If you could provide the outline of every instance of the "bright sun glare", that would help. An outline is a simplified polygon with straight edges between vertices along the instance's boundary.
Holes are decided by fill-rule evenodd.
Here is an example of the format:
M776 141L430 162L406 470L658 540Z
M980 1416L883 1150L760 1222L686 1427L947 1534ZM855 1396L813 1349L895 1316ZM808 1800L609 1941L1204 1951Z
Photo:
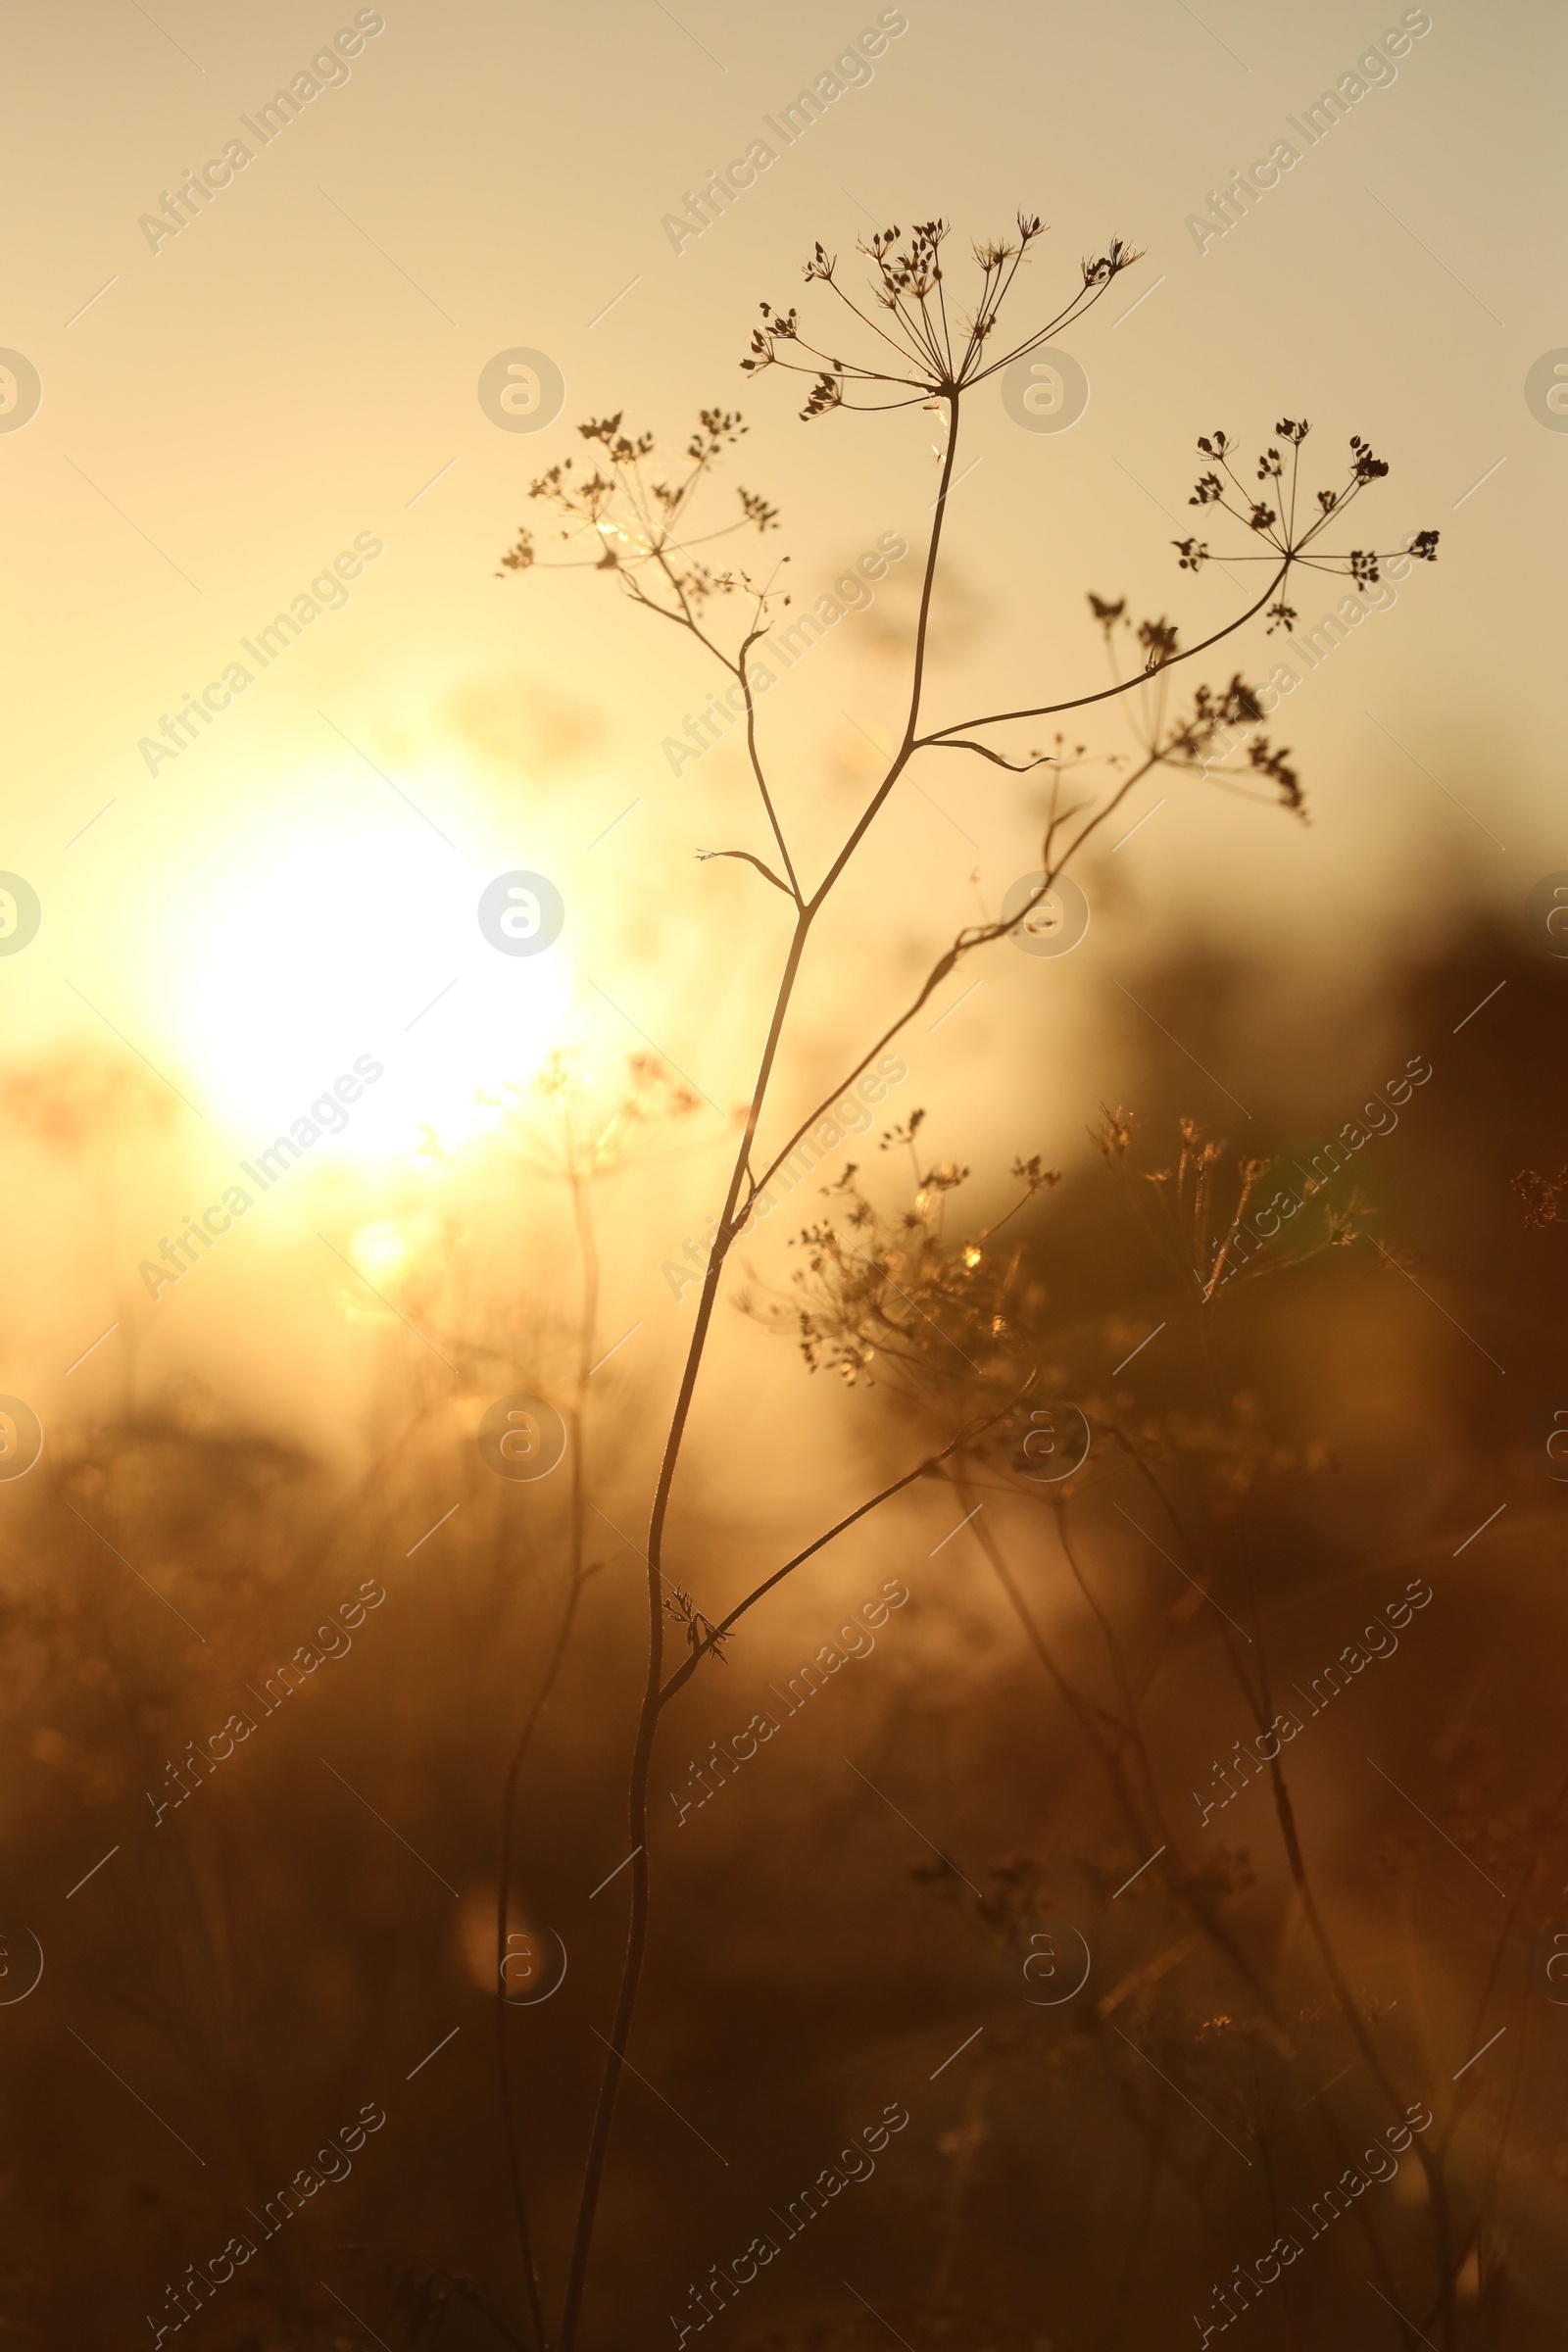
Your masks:
M529 956L498 953L479 930L477 900L492 876L416 826L341 822L316 832L307 808L282 837L231 841L211 872L200 914L177 950L181 1040L197 1081L246 1146L260 1146L288 1129L359 1063L381 1069L314 1149L311 1157L385 1157L413 1149L427 1128L444 1144L457 1145L491 1121L477 1096L527 1080L553 1048L570 1042L572 984L567 937ZM339 1114L329 1102L315 1123L329 1129Z

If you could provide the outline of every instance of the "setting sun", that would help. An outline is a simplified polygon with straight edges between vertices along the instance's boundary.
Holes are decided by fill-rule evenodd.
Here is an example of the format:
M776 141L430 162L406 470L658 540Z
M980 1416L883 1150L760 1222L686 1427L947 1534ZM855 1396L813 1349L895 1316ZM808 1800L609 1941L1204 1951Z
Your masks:
M382 1158L415 1148L428 1135L449 1146L484 1129L487 1113L475 1097L525 1081L570 1034L571 979L565 940L533 956L497 953L480 927L478 901L494 879L418 828L394 819L308 832L300 825L230 844L179 944L177 1000L184 1052L203 1090L246 1140L287 1131L360 1056L380 1062L384 1075L320 1135L316 1157Z

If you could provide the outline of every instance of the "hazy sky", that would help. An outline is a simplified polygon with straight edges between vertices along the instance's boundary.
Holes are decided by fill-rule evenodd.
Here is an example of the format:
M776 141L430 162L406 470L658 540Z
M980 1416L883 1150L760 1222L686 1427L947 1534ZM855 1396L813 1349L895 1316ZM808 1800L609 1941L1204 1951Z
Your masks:
M1070 341L1091 398L1070 431L1023 432L991 388L973 404L949 541L967 632L932 681L939 715L1101 682L1087 588L1212 628L1238 594L1223 573L1178 574L1197 433L1224 424L1250 454L1284 413L1311 417L1322 480L1360 431L1395 468L1365 511L1381 547L1435 525L1443 549L1300 686L1276 719L1309 785L1313 829L1181 785L1097 883L1102 917L1070 972L1004 956L987 997L922 1051L921 1084L974 1085L1051 985L1072 1005L1175 930L1247 931L1324 974L1422 923L1453 889L1518 902L1562 856L1556 627L1568 437L1525 380L1560 344L1559 19L1544 7L1141 6L753 10L628 0L599 11L279 5L254 21L189 0L93 0L14 20L3 172L12 235L0 424L41 404L0 446L8 548L4 858L40 897L39 937L0 966L8 1054L117 1030L203 1117L189 1148L220 1170L364 1053L383 1055L400 1113L436 1112L572 1033L617 1053L647 1035L724 1108L750 1081L759 987L780 945L741 869L695 865L692 853L757 832L732 750L674 779L660 746L712 687L687 646L618 608L602 580L495 577L534 474L576 448L575 419L615 410L676 442L702 404L739 402L754 431L725 473L778 501L800 581L813 593L886 531L916 551L880 596L896 615L935 495L930 418L796 420L793 383L737 372L759 298L794 303L809 248L942 212L964 240L1001 232L1019 204L1052 222L1016 304L1048 316L1113 233L1147 254ZM988 769L931 758L886 820L824 954L836 984L944 940L1033 862L1039 803ZM865 787L867 741L894 718L894 674L862 613L767 709L808 853L819 858ZM488 952L473 921L483 884L515 867L551 875L567 908L560 952L521 965ZM516 349L545 354L565 381L561 414L540 431L503 430L480 403L486 366ZM665 216L760 137L782 151L723 217L677 248ZM880 21L882 52L791 146L763 126ZM255 679L176 760L138 747L235 661ZM1222 237L1193 227L1214 192L1286 139L1299 157ZM266 670L241 648L343 557L341 593ZM210 159L210 201L172 235L146 224ZM1304 112L1351 76L1343 119L1309 144ZM806 1027L827 1052L841 998L812 988ZM257 112L292 86L298 115L263 141ZM698 944L719 937L733 984L715 991ZM1275 655L1254 631L1237 657L1258 675Z

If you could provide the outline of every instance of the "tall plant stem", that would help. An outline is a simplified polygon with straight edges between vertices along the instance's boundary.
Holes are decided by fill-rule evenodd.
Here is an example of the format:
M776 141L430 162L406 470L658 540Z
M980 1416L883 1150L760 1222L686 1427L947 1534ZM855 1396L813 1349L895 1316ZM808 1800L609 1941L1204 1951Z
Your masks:
M619 2085L646 1955L650 1892L647 1797L652 1756L662 1703L663 1646L662 1552L669 1498L710 1333L720 1279L729 1249L738 1237L735 1213L812 923L912 755L917 725L935 570L958 440L958 394L949 393L951 425L922 579L906 725L886 774L813 895L799 908L776 997L742 1137L735 1155L664 1447L650 1519L647 1585L648 1642L647 1671L629 1771L627 1824L632 1852L628 1936L621 1979L587 2151L559 2340L559 2352L574 2352L597 2211Z

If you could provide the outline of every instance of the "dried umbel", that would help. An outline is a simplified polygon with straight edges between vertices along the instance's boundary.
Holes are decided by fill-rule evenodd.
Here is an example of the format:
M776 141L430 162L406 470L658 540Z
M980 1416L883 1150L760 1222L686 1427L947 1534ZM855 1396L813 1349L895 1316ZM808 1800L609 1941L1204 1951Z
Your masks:
M1259 1251L1256 1235L1248 1233L1249 1214L1264 1198L1262 1188L1275 1163L1251 1153L1230 1162L1224 1141L1205 1137L1199 1122L1185 1115L1178 1121L1179 1151L1165 1165L1139 1168L1133 1149L1136 1121L1126 1109L1103 1106L1102 1126L1089 1132L1109 1165L1125 1184L1132 1206L1162 1251L1207 1306L1225 1285L1300 1264L1328 1250L1348 1248L1366 1233L1370 1212L1358 1194L1339 1207L1323 1202L1315 1218L1275 1246ZM1277 1213L1272 1233L1281 1233L1281 1220Z
M1339 522L1367 485L1388 475L1390 467L1360 435L1351 435L1347 477L1338 487L1320 488L1298 516L1300 448L1311 429L1306 421L1284 418L1274 428L1290 450L1288 460L1272 445L1257 456L1255 479L1274 487L1260 499L1247 490L1233 465L1234 445L1223 429L1198 439L1198 451L1222 468L1224 478L1210 466L1197 481L1189 505L1217 509L1243 523L1263 545L1264 552L1227 553L1226 562L1256 562L1279 566L1279 582L1292 564L1348 578L1357 585L1378 583L1381 564L1398 554L1418 561L1435 562L1440 533L1425 528L1415 532L1402 549L1384 551L1357 549L1332 554L1318 543L1331 521ZM1181 567L1197 572L1211 556L1207 543L1191 537L1176 542ZM1283 600L1269 607L1269 627L1291 629L1298 612Z
M1028 1382L1035 1358L1045 1291L1031 1273L1024 1245L997 1237L1032 1197L1061 1180L1039 1156L1014 1161L1010 1175L1023 1188L1004 1214L982 1229L952 1231L951 1205L971 1172L954 1161L923 1163L916 1143L927 1114L916 1108L907 1122L886 1132L878 1148L909 1157L913 1190L905 1207L887 1213L867 1195L855 1162L822 1191L828 1207L794 1237L793 1307L774 1298L755 1311L776 1328L793 1328L808 1369L833 1371L849 1386L879 1383L930 1410L961 1419L979 1393L1015 1394Z
M528 497L554 507L562 518L559 537L569 544L584 543L585 552L553 568L596 568L619 573L626 592L646 603L652 600L640 574L651 573L655 599L663 591L688 623L707 598L746 585L744 578L694 557L684 531L687 514L721 452L739 440L747 429L737 414L705 409L677 461L680 469L673 480L653 466L655 440L647 431L633 438L621 431L622 416L588 420L576 428L583 439L599 445L603 454L590 471L579 470L571 458L560 462L531 483ZM749 528L763 533L777 527L777 513L763 499L739 487L740 518L703 536L702 545ZM533 533L521 526L513 545L501 558L505 570L529 570L537 560Z
M915 225L903 243L897 225L858 242L857 250L870 262L868 309L847 292L839 278L839 262L818 242L803 272L808 283L826 285L862 330L884 348L861 360L841 358L803 335L796 307L784 312L764 301L743 368L752 371L777 367L815 377L802 416L806 420L841 408L880 410L914 405L968 389L1030 354L1077 319L1140 255L1115 238L1102 255L1081 263L1081 284L1052 318L1004 350L993 347L1003 306L1031 249L1047 230L1040 218L1018 214L1014 237L970 249L980 279L971 310L949 317L942 255L951 228L942 219Z

